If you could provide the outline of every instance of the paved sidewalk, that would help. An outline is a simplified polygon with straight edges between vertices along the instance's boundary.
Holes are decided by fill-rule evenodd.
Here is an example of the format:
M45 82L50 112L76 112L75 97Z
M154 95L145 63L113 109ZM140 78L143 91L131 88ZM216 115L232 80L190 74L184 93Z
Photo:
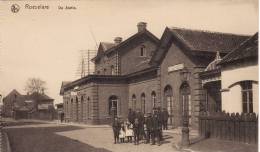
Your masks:
M165 141L163 141L161 146L146 144L142 142L138 145L134 145L133 143L129 143L113 144L113 135L111 126L107 125L91 125L72 123L60 123L57 121L49 121L27 120L19 120L19 124L20 123L25 125L11 126L4 128L33 128L42 127L40 128L49 127L57 127L74 126L79 127L79 129L73 130L68 130L60 132L55 132L55 134L71 139L78 142L87 144L97 148L103 148L115 152L172 152L176 151L205 152L257 152L257 145L251 145L240 143L236 143L228 141L224 141L215 139L209 139L198 142L185 149L181 150L176 149L175 145L179 143L181 139L181 128L166 130L163 133ZM194 130L190 130L190 138L191 140L198 137L198 131ZM32 122L32 124L29 123Z

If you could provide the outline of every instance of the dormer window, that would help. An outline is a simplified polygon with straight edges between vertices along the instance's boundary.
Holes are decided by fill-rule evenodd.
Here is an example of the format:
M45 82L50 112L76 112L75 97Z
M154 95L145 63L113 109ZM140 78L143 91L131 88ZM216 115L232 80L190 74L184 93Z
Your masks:
M143 44L140 49L140 56L142 57L146 57L146 48Z

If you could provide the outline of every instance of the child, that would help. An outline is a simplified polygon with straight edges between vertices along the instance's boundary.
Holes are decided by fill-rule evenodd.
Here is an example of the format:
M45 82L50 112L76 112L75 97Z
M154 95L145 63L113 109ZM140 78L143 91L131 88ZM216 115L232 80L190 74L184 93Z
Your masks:
M125 128L123 123L122 125L119 133L120 142L123 143L124 143L125 133L126 135L125 131Z
M133 126L128 120L126 127L126 135L128 142L131 142L132 144L133 130Z

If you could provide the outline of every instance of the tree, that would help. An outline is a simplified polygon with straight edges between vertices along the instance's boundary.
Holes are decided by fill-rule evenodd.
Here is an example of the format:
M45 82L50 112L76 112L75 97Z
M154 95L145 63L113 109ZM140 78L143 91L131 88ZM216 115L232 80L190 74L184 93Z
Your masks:
M25 87L25 91L30 94L34 93L35 92L43 94L46 89L47 89L46 86L46 82L42 80L39 78L29 78L26 83Z

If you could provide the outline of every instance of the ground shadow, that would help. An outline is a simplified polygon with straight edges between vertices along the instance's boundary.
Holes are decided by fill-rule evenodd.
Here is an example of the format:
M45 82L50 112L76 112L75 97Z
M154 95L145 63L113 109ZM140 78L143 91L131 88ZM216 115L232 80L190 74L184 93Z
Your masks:
M5 129L9 137L12 152L109 152L111 151L101 148L96 148L90 145L81 142L77 140L75 140L56 134L56 132L70 131L75 130L82 129L81 127L69 126L60 126L56 127L52 127L34 128L11 128Z

